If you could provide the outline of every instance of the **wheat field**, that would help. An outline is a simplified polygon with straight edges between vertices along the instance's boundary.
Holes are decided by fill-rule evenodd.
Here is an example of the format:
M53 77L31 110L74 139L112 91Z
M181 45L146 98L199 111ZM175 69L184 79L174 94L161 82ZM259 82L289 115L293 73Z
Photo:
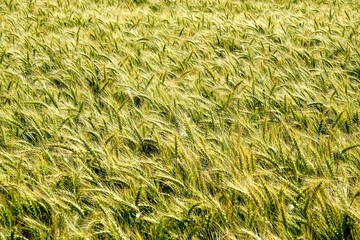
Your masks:
M304 239L360 240L360 3L354 0L311 0L307 1L273 0L76 0L2 0L0 4L0 239L265 239Z

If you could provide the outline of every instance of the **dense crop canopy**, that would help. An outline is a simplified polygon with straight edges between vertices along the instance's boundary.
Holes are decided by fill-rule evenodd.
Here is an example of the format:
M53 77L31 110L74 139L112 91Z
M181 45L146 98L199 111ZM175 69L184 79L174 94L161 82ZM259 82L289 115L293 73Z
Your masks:
M353 0L313 1L167 0L2 0L0 4L0 239L357 239L360 232L360 2Z

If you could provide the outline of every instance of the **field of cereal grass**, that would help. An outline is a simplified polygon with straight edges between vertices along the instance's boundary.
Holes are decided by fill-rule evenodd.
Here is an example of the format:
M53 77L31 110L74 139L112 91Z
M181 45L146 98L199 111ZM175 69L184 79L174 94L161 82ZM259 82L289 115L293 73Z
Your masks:
M167 0L5 0L0 2L0 239L350 239L360 239L360 4L354 0L313 1Z

